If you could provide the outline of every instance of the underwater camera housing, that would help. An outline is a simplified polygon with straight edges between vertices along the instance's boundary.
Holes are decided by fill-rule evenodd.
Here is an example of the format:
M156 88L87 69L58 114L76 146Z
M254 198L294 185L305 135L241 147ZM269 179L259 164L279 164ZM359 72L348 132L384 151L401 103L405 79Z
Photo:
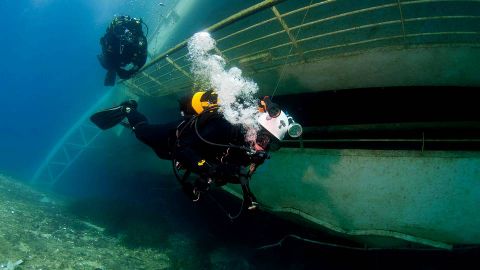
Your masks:
M259 124L279 140L283 140L287 132L291 138L296 138L302 135L303 131L302 126L294 121L292 117L287 115L284 111L280 111L280 113L275 117L270 116L269 113L262 113L258 119Z
M260 106L259 110L264 113L259 118L259 122L261 126L262 126L279 140L283 140L286 133L288 133L290 137L295 138L300 137L303 132L302 126L294 121L293 117L289 116L286 112L282 111L281 109L276 103L272 102L270 96L265 96L260 102Z

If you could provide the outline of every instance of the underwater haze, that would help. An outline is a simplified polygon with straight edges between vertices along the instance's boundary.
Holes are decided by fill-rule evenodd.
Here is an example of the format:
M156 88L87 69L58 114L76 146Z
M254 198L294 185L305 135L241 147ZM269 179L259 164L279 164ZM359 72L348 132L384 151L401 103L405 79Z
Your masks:
M371 248L356 238L348 238L348 228L339 234L322 231L305 220L298 221L296 202L319 211L340 219L339 227L356 225L354 220L342 219L341 208L335 208L334 201L346 202L365 191L379 192L373 203L367 200L353 206L347 204L345 212L362 215L372 207L388 209L381 201L396 184L381 182L382 186L370 186L342 175L355 174L355 166L334 167L342 157L341 151L352 145L339 143L340 148L305 147L294 138L283 143L294 145L290 154L270 158L256 172L252 191L262 190L255 184L263 183L262 189L269 199L280 202L292 212L278 212L269 205L261 203L257 211L246 211L242 201L219 188L208 190L195 204L185 195L172 171L172 162L159 159L151 149L137 139L132 131L119 125L105 132L95 127L87 118L100 102L104 108L130 98L138 98L138 105L152 123L162 123L181 118L178 109L178 89L167 89L164 96L139 97L119 83L114 87L104 86L105 73L96 56L101 52L100 40L115 15L129 15L143 20L148 26L148 62L180 43L192 37L188 45L168 55L184 67L190 64L192 78L206 80L219 94L228 121L244 124L258 123L258 95L267 93L274 97L285 111L292 112L298 122L315 131L301 139L332 139L321 132L337 125L341 131L330 136L343 135L341 127L383 123L395 125L391 118L410 123L419 120L425 104L435 93L438 104L447 104L456 88L439 98L438 89L433 86L419 98L415 87L401 86L382 97L384 87L370 89L366 86L337 92L336 88L310 93L289 76L298 70L286 66L294 46L278 46L280 50L254 55L260 50L250 38L267 47L275 45L258 37L267 33L276 41L290 45L292 34L279 37L285 26L270 8L257 13L258 18L244 18L225 33L239 32L241 37L223 40L230 46L237 46L237 42L247 44L248 49L236 56L240 67L234 67L212 49L215 41L203 30L238 12L265 1L259 0L0 0L0 14L3 21L0 43L3 60L0 66L0 90L2 94L0 132L0 270L45 269L73 270L192 269L236 270L251 269L451 269L476 262L480 251L477 247L454 250L429 248L406 241L408 248ZM283 10L297 9L286 23L301 24L310 19L309 26L291 33L312 43L310 50L331 56L328 48L354 44L349 33L359 29L375 35L377 28L357 27L344 31L342 27L358 23L370 24L376 16L363 16L366 10L382 10L385 6L400 6L400 1L393 0L386 5L383 0L353 1L280 0ZM75 125L86 118L90 126L83 135L98 134L74 159L74 164L53 178L54 171L41 166L45 160L60 163L49 155ZM150 67L147 86L163 93L157 78L178 82L175 71L190 83L192 79L168 64L159 61ZM328 58L332 63L330 68L305 68L306 78L315 79L328 78L327 82L342 83L343 70L338 68L334 58ZM455 116L456 106L442 115L440 106L424 121L441 122ZM336 170L349 192L345 196L330 194L338 178L328 178ZM377 167L379 154L374 153L371 166L388 178L395 168ZM325 150L333 152L322 161L317 156L308 161L310 151ZM183 59L179 55L203 43L210 46ZM231 106L237 99L237 91L243 94L248 107ZM317 27L314 23L324 20L322 16L340 17L342 25L333 20ZM257 76L256 62L276 76ZM423 227L413 222L406 227L428 232L430 227ZM362 12L352 12L348 7L354 2ZM57 152L70 158L72 153L64 148ZM244 31L251 23L261 27ZM321 42L307 36L322 35ZM396 234L391 228L380 226L382 230ZM276 60L274 69L267 65L272 59ZM274 59L280 51L289 55ZM407 101L412 112L404 113ZM318 9L302 8L313 3ZM35 184L37 170L43 173ZM229 185L235 193L240 185ZM396 9L387 15L400 16ZM474 102L471 94L462 97ZM341 12L360 17L352 19ZM384 66L374 66L374 70L381 71ZM392 107L392 99L401 105ZM442 194L433 194L440 202ZM459 16L446 16L448 21ZM340 57L345 64L350 58ZM368 188L356 190L357 185ZM363 205L365 212L357 211Z
M0 13L5 23L0 47L4 58L0 66L1 90L4 101L0 111L3 116L0 139L0 166L3 171L21 179L27 179L32 176L42 160L61 137L87 108L107 91L101 84L103 72L96 58L99 51L99 37L105 30L105 26L111 18L110 14L128 9L126 4L117 6L106 3L121 2L115 1L73 0L69 1L44 0L6 0L0 2Z
M5 23L0 44L0 48L4 58L0 67L1 92L4 99L0 112L4 117L1 127L0 140L0 169L20 179L27 179L32 176L49 151L78 118L111 88L102 86L104 71L95 56L101 51L99 40L114 15L127 14L144 19L148 25L155 25L176 1L172 0L159 1L137 0L5 0L0 2L0 14ZM189 3L199 11L195 17L183 18L178 35L170 35L164 46L173 46L190 35L237 11L254 4L259 1L225 1L199 0ZM217 9L223 11L213 13Z

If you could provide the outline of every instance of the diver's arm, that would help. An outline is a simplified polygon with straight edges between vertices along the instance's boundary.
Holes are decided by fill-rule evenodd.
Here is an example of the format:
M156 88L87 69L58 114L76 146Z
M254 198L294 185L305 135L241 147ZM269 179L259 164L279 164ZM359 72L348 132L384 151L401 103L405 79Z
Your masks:
M148 53L147 48L148 50L147 39L144 37L140 38L139 39L138 47L139 47L137 56L134 57L132 62L133 62L134 65L138 66L139 69L145 65L147 58Z
M132 71L136 72L142 67L145 65L147 58L147 50L148 46L147 43L147 39L143 35L138 38L136 46L136 52L133 56L131 61L134 66L131 70Z
M256 198L252 192L251 191L249 185L249 178L240 178L241 185L242 189L243 197L244 202L247 207L248 210L252 210L256 209L258 204Z

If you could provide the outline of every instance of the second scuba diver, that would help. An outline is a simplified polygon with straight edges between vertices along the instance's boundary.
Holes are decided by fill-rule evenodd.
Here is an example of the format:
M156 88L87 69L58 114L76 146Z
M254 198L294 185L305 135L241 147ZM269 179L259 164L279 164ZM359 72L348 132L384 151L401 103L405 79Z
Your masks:
M210 91L195 93L194 95L180 101L180 108L185 120L179 122L158 125L149 123L146 117L137 110L137 103L133 100L126 101L118 106L94 114L90 119L101 129L108 129L121 122L124 118L128 118L128 124L138 139L153 149L159 158L163 159L172 160L174 170L186 194L195 202L199 199L201 193L207 190L211 184L219 186L229 183L241 184L243 193L244 205L249 209L255 209L257 205L256 199L249 186L250 178L255 171L268 157L268 152L279 148L279 143L292 126L293 120L289 117L274 103L267 97L259 103L261 111L258 121L261 127L254 142L246 142L246 132L242 126L229 123L218 110L216 93ZM181 168L200 176L193 182L188 181L186 177L179 177L178 172Z
M134 18L126 16L116 16L108 27L104 36L99 40L102 48L102 54L98 55L99 62L107 71L104 82L104 86L114 86L117 73L121 79L127 79L134 75L146 62L147 56L147 40L142 29L142 25L146 26L141 19Z

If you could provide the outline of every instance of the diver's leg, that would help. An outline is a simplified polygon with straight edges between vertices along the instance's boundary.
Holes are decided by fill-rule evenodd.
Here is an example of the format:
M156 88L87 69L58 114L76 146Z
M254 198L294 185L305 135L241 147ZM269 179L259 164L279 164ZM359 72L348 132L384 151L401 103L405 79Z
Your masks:
M153 125L149 124L147 118L142 114L136 110L133 110L127 114L127 118L129 123L137 138L144 143L152 147L154 147L157 143L159 138L156 136L158 132L157 133L157 128Z
M128 112L127 117L128 121L133 130L137 133L136 130L139 126L144 124L148 124L148 121L146 117L142 114L135 109L137 108L133 108Z
M177 123L159 124L150 124L145 116L136 110L132 110L126 115L129 123L137 138L145 144L151 147L161 159L170 159L170 152L171 138L175 136L175 132Z

